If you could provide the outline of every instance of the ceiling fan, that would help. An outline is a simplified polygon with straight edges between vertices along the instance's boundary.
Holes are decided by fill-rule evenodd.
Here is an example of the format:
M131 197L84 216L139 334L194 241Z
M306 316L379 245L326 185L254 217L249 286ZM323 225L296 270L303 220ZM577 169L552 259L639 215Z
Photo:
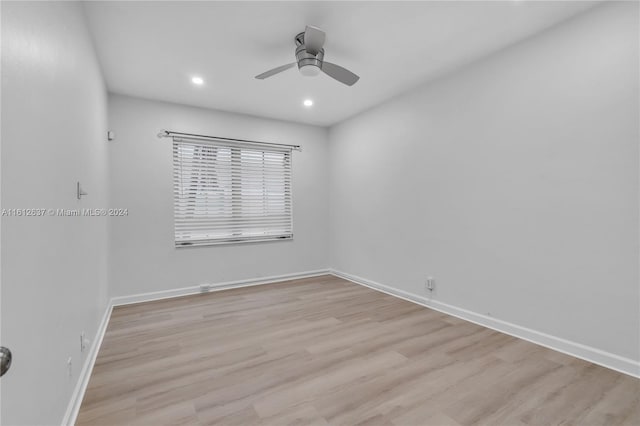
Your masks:
M351 86L359 80L359 76L342 67L324 60L324 51L323 47L326 36L325 32L316 27L310 26L306 26L305 31L296 35L295 39L296 47L295 54L296 62L280 66L260 74L255 77L257 79L264 79L289 69L297 65L301 74L307 76L315 76L322 72L342 83L346 85Z

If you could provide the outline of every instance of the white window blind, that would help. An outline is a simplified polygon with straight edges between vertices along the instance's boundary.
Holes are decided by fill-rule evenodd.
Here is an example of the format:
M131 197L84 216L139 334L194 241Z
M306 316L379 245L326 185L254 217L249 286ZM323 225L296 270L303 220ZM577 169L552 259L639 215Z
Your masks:
M291 147L270 145L247 144L217 140L205 141L174 138L173 145L175 246L187 246L249 241L254 241L292 238Z

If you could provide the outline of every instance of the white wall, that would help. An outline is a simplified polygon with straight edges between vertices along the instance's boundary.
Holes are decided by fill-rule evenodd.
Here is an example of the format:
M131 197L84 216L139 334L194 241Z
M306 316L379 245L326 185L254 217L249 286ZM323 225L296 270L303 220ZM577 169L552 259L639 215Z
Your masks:
M117 137L109 144L111 203L113 207L128 208L128 218L112 218L110 236L110 289L112 297L173 289L207 283L216 283L325 269L328 265L328 221L327 130L322 128L115 95L109 97L109 125ZM243 139L302 145L302 152L293 152L294 239L290 241L261 242L175 249L174 245L173 222L172 151L171 140L156 137L162 129Z
M639 204L638 3L623 3L602 6L430 84L335 126L330 132L331 262L333 268L424 297L424 278L432 274L436 280L436 300L635 360L640 359L638 243Z
M107 206L106 163L106 91L84 21L81 6L73 2L2 2L2 187L1 200L3 208L101 208ZM80 217L3 217L1 237L2 320L1 341L13 351L14 359L12 367L2 379L1 423L5 425L27 424L40 425L60 424L86 355L80 353L79 334L84 330L92 340L106 305L107 261L107 221L102 218ZM76 200L76 183L79 179L89 195L81 201ZM68 376L66 361L72 356L72 376Z

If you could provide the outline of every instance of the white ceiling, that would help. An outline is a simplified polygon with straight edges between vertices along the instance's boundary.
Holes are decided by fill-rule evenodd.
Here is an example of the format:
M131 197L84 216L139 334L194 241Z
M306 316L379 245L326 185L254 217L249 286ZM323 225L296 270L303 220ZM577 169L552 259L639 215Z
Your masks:
M89 23L109 90L116 93L318 125L331 125L420 84L518 41L583 11L596 3L575 1L537 2L510 1L351 2L113 2L109 1L85 3ZM271 68L294 61L294 36L308 24L318 26L327 32L325 59L350 69L362 78L352 87L345 86L324 75L304 78L295 68L265 80L255 80L254 76ZM196 87L189 80L194 74L205 78L205 86ZM302 100L310 97L316 104L310 108L302 107Z

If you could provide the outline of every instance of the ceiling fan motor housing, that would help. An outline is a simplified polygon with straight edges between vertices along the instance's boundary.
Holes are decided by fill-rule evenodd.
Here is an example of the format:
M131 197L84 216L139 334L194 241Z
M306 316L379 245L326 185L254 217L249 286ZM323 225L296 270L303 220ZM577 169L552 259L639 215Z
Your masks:
M321 49L316 55L307 52L304 42L304 32L297 35L295 39L297 46L295 53L299 70L302 75L309 76L313 76L317 75L321 72L323 57L324 59L324 49Z

